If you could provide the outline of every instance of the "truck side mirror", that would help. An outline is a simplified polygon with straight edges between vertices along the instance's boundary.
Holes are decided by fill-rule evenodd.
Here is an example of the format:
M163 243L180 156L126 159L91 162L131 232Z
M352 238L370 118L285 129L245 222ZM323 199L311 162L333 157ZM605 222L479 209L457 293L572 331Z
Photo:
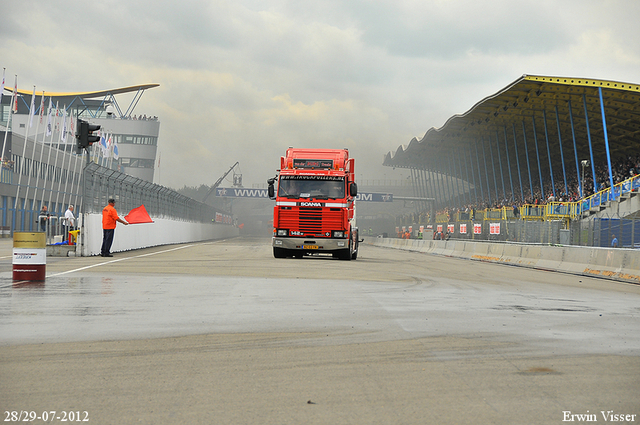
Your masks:
M357 196L358 193L357 188L357 184L354 182L352 182L349 187L350 195L354 197Z
M274 186L275 180L274 178L271 178L267 180L268 186L268 197L271 199L275 199L275 190Z

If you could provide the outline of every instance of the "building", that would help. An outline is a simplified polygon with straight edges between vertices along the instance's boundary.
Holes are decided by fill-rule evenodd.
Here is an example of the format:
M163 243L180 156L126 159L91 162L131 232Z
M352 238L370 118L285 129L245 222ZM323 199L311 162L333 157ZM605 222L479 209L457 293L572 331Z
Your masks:
M33 100L33 91L19 90L13 105L12 88L6 86L0 105L0 142L2 146L2 172L0 176L0 226L3 234L9 234L10 230L32 231L42 205L46 205L53 216L61 217L69 203L77 203L81 195L81 172L87 161L96 162L103 166L149 182L153 182L160 122L157 117L150 117L136 112L136 107L143 93L159 84L146 84L93 92L59 93L36 92ZM96 142L88 153L76 153L75 131L77 118L101 126L101 136L106 136L112 143L109 150L102 150ZM132 97L124 109L117 100ZM32 103L34 112L33 118L30 113ZM18 111L11 113L14 106ZM114 155L114 145L118 154Z
M31 126L28 137L48 144L61 145L61 140L53 135L57 131L60 135L61 117L52 119L53 131L49 137L46 133L46 126L48 115L48 103L51 99L52 107L57 109L59 114L83 119L93 124L100 125L103 132L112 135L112 140L119 146L119 158L106 161L97 153L97 146L91 158L124 173L152 182L153 179L160 123L157 117L148 117L143 114L136 114L135 108L145 90L159 86L158 83L92 92L66 93L45 93L45 109L42 115L42 124L38 127L35 123ZM11 132L22 137L26 134L26 123L30 121L29 108L33 91L18 90L18 112L12 118ZM7 86L0 108L1 125L6 127L9 119L11 96ZM127 108L123 110L115 96L133 94L133 98ZM36 92L34 121L40 117L41 93ZM71 150L74 142L74 134L67 134L67 150ZM5 159L11 158L5 152ZM34 134L37 128L38 134Z

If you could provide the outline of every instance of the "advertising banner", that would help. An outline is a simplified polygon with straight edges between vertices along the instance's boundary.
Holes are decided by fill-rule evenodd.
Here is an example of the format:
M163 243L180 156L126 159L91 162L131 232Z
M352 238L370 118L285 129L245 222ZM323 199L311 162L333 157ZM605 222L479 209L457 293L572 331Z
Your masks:
M248 198L255 198L268 199L268 193L267 189L230 188L218 187L220 188L216 188L216 196L221 197ZM393 202L393 194L385 193L358 193L355 200L362 202Z

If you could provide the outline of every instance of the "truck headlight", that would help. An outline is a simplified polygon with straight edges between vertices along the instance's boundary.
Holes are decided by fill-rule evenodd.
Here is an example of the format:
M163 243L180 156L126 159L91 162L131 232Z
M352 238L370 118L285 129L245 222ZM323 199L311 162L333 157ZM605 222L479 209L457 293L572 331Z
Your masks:
M344 231L333 231L332 234L333 236L331 237L336 238L344 238Z
M281 236L284 237L288 236L288 230L286 229L277 229L277 233L276 231L277 236Z

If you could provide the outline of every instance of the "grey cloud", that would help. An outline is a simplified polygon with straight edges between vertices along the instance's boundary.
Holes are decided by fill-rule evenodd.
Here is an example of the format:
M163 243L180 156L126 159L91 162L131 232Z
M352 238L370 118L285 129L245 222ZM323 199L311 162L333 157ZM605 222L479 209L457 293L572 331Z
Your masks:
M465 112L477 101L499 90L524 73L582 76L636 82L640 58L639 31L635 18L640 10L640 2L585 0L502 0L487 2L472 0L330 0L299 2L284 0L189 0L178 2L162 0L104 0L98 3L78 0L22 0L3 5L3 24L0 28L0 55L9 75L18 74L21 89L32 85L52 91L94 90L143 83L160 83L160 87L144 94L136 112L161 118L159 148L163 155L159 183L173 186L210 184L238 159L247 185L264 182L264 177L272 175L286 146L349 147L358 160L358 177L372 178L392 171L381 167L383 155L434 127L441 126L451 115Z
M513 1L502 1L486 2L468 1L466 2L425 2L426 8L421 13L413 15L392 3L373 3L363 2L359 4L359 21L364 31L363 40L374 45L385 49L392 55L416 57L429 57L450 59L465 55L471 50L483 53L498 54L511 54L524 51L531 54L552 50L570 40L570 35L555 12L557 5L552 7L541 2L535 7L531 7L532 3L523 6L523 2Z

